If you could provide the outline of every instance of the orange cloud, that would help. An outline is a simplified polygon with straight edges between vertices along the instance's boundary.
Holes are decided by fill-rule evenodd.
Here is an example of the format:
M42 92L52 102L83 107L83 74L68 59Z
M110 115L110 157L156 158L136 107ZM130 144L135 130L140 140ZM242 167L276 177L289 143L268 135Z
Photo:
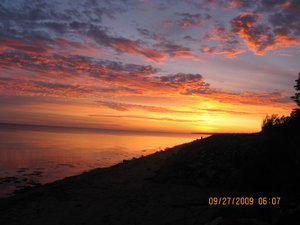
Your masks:
M120 42L112 43L111 45L118 50L121 51L137 55L140 55L146 58L147 59L154 61L157 63L161 63L161 60L165 60L167 58L163 53L152 49L146 48L143 47L138 44L131 41L123 41L125 42Z
M173 51L172 53L172 57L175 58L190 58L194 60L199 62L203 62L205 60L202 57L192 54L192 51Z
M199 62L203 62L205 60L199 56L195 55L190 48L181 46L174 43L170 41L163 41L156 45L155 46L160 49L164 52L170 56L170 58L190 58L194 60Z
M241 37L244 41L247 47L257 55L264 55L266 51L273 50L277 48L295 46L300 47L300 40L288 34L278 31L273 31L270 26L260 23L261 19L261 15L253 12L248 12L246 13L242 13L237 17L231 21L231 24L234 32Z
M289 7L293 4L292 3L291 1L286 1L280 4L280 6L284 8Z
M2 52L10 50L18 50L31 53L43 53L47 51L47 48L44 48L47 46L39 46L39 45L26 42L15 39L9 38L3 38L1 39L0 40L0 49Z
M227 5L223 5L222 8L224 9L228 9L241 8L247 5L248 3L246 1L240 0L229 0L231 1L227 1ZM249 0L252 1L257 1L255 0Z
M249 92L235 93L221 92L217 92L213 94L212 98L221 102L233 104L237 104L262 105L267 105L271 106L271 105L275 106L282 105L287 105L292 106L293 104L289 97L287 97L283 96L280 92L274 93L266 93L262 92L258 93Z
M23 41L17 39L9 38L2 38L0 41L0 52L6 52L12 50L23 52L30 54L38 53L39 55L56 54L58 53L67 55L72 54L77 54L88 55L99 56L99 52L102 51L100 48L90 42L83 44L79 42L72 41L64 38L57 38L52 40L48 40L34 39L29 42Z
M173 24L173 22L168 20L166 21L165 21L161 24L164 26L172 26Z
M216 45L218 46L210 47L204 47L200 50L203 50L201 51L207 54L212 54L210 55L216 54L225 55L226 58L235 58L236 56L237 55L245 52L245 50L237 48L231 47L224 47L220 49L218 47L221 45Z
M287 102L280 93L275 94L261 93L230 93L212 88L204 79L202 75L198 74L190 74L180 73L162 76L157 73L156 69L151 66L145 66L130 64L125 64L109 61L96 61L86 57L82 56L46 55L20 53L16 52L12 53L7 52L0 54L0 64L3 71L9 69L14 72L9 73L12 78L0 77L0 92L4 95L26 95L72 97L79 98L91 96L97 97L105 95L124 95L157 96L198 96L225 102L240 104L252 104L256 105L265 104L283 104ZM184 51L179 54L190 53Z
M181 13L177 14L182 17L177 23L179 27L184 28L192 26L197 27L201 26L207 21L212 19L212 17L210 15L206 14L205 15L199 14Z
M202 120L193 120L183 119L179 119L164 117L151 117L147 116L131 115L106 115L100 114L102 115L93 114L88 116L95 117L102 117L115 118L130 118L135 119L152 120L166 121L175 122L181 122L190 123L195 122L199 122Z
M205 37L206 40L221 40L225 41L232 40L236 40L234 33L226 31L225 28L219 25L216 25L215 27L214 25L212 31L208 32Z

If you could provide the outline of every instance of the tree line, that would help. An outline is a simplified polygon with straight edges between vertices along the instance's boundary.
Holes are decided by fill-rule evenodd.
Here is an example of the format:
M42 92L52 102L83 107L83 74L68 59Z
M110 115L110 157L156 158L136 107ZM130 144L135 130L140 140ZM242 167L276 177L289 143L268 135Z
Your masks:
M300 119L300 72L297 80L295 80L296 83L294 87L296 91L296 93L292 96L291 97L297 105L297 108L294 108L290 114L290 116L281 116L277 114L268 115L263 119L262 126L262 132L265 133L270 133L278 131L282 131L290 133L291 132L295 134L297 134L295 132L299 131Z

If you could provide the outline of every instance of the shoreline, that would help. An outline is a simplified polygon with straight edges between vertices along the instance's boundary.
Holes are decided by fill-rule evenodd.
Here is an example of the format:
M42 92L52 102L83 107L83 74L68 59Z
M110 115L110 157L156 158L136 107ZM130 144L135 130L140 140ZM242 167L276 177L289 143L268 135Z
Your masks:
M224 135L214 135L207 138L180 145L136 159L128 160L110 167L95 169L82 174L20 192L14 196L0 200L0 209L3 213L0 217L1 224L135 224L221 224L225 223L240 224L244 222L248 224L280 224L281 219L295 214L300 207L299 196L293 179L284 179L285 175L289 170L283 172L273 179L263 171L267 164L260 164L260 160L270 151L264 147L269 143L269 138L261 134L228 134ZM235 196L271 195L283 197L283 202L277 207L262 207L257 205L249 207L216 207L208 205L208 198L212 196ZM271 219L264 216L271 213ZM18 218L13 218L14 214L18 214ZM279 158L283 164L283 157Z
M53 183L60 182L70 178L83 176L83 175L87 174L96 170L109 169L113 167L117 167L123 164L127 164L131 162L132 161L138 160L143 158L147 158L149 156L157 154L163 152L176 149L180 147L190 143L190 142L181 144L172 147L168 147L163 150L157 150L156 152L148 154L149 155L142 155L138 157L133 157L129 159L124 159L109 166L99 167L98 167L69 176L64 177L60 179L54 180L50 182L42 183L37 183L33 181L28 185L24 185L24 187L20 189L17 189L12 192L7 196L0 197L0 202L2 198L3 199L13 197L17 195L15 194L26 192L35 188L40 187L47 185L51 185ZM15 176L11 176L0 178L0 182L6 182L6 180L18 180L16 174ZM34 175L41 176L41 174L36 171L33 171L37 168L32 168L33 173L28 175ZM19 170L29 170L29 168L19 168ZM196 141L201 139L196 139L191 142ZM20 183L19 181L16 183Z
M58 126L50 125L28 124L6 123L0 123L0 129L15 129L37 131L63 132L77 132L82 133L80 132L102 133L124 135L138 135L161 136L186 136L198 134L208 135L219 134L217 133L210 133L206 132L202 133L196 132L173 132L167 131L145 130L133 130L111 129L100 128L90 127L76 127Z
M55 181L70 176L76 175L94 168L111 166L120 162L125 159L137 158L143 155L148 155L152 153L169 147L187 142L200 138L200 135L192 135L188 137L160 136L144 136L127 134L124 136L117 134L95 133L73 133L67 132L62 135L59 133L49 133L18 130L13 129L12 131L3 129L1 139L0 162L1 166L0 185L0 194L2 198L14 190L26 188L26 186L35 186ZM26 140L26 144L24 147L24 140Z

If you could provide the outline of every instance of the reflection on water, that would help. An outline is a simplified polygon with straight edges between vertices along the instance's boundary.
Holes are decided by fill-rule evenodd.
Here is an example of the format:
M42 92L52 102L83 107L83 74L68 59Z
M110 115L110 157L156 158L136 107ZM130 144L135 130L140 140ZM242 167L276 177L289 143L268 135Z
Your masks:
M44 128L34 129L34 127L25 127L16 126L14 127L0 126L0 197L8 194L15 190L28 186L34 186L40 183L46 183L69 176L75 175L94 168L110 166L123 160L149 154L162 149L194 140L198 137L208 135L169 136L158 134L147 134L111 132L97 132L94 130L61 130Z

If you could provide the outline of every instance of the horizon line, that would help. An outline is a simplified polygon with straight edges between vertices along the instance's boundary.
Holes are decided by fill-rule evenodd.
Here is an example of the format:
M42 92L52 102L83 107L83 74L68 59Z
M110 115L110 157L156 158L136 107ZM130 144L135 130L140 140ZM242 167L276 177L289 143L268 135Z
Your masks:
M227 134L223 132L180 132L164 131L144 130L117 129L103 128L90 127L64 126L54 125L34 124L12 123L2 122L1 123L0 121L0 126L13 126L32 127L49 128L64 129L68 129L87 130L103 131L120 132L129 132L134 133L138 132L147 133L152 133L171 134L202 134L206 135L221 134Z

